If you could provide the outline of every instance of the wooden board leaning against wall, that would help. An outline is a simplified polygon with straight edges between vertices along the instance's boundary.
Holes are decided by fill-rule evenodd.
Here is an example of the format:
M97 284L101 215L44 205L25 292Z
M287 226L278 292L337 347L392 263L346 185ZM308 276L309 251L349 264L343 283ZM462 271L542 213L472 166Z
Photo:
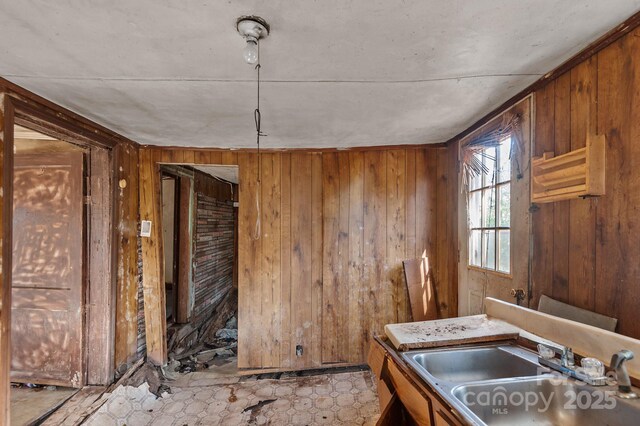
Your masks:
M409 308L402 271L402 260L426 254L434 268L439 302L444 317L457 315L456 232L454 193L457 189L457 159L454 152L446 148L426 146L344 151L267 151L259 156L253 151L239 151L142 148L140 152L140 211L142 220L158 220L158 163L239 165L239 276L239 337L238 360L240 368L308 368L314 366L365 362L371 333L383 331L384 324L409 321ZM143 238L143 266L149 356L156 363L164 362L166 353L162 316L162 246L156 236L159 228L154 224L151 238ZM255 207L257 193L260 201L261 234L255 239L257 211ZM261 169L260 186L256 177Z

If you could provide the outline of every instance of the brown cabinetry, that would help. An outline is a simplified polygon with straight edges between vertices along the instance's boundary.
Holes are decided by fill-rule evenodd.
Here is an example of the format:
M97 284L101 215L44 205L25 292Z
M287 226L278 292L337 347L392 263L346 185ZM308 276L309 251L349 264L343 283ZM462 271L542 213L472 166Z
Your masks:
M368 359L369 365L378 379L378 391L380 403L381 415L378 425L388 425L409 424L442 426L447 425L460 425L464 424L453 410L425 383L415 375L398 355L382 338L376 337L371 343Z

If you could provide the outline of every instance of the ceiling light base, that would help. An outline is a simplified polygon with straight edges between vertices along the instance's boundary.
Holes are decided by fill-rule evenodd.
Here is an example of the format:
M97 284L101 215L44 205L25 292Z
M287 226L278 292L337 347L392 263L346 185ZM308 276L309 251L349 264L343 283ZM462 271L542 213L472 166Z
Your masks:
M236 26L239 33L243 38L247 39L249 38L258 39L267 37L269 34L270 28L267 22L263 19L257 16L241 16L237 21Z

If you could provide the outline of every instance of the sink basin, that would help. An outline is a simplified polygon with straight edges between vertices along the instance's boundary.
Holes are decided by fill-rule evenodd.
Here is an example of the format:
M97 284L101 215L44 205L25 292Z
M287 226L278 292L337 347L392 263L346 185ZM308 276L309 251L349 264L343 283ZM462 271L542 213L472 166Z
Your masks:
M595 387L562 376L558 373L540 365L537 361L537 354L514 344L497 343L489 345L433 349L405 352L401 355L412 369L425 381L440 392L450 405L466 418L467 423L475 425L622 425L637 424L640 417L640 400L624 400L614 395L615 387L607 386Z
M574 381L555 379L549 377L497 381L456 386L452 391L453 395L483 423L491 425L604 425L614 426L636 424L640 416L640 406L638 401L629 401L614 397L612 388L597 388L579 384Z
M407 352L403 356L421 376L425 373L440 381L455 383L463 383L495 379L518 377L536 376L540 367L536 362L525 359L522 354L516 355L517 349L510 346L503 346L477 347L457 349L449 349Z

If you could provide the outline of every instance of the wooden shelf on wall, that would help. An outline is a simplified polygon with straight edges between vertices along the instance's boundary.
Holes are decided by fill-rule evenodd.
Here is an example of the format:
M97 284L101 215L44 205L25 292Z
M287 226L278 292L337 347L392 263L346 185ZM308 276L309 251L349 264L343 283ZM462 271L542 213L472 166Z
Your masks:
M531 201L535 203L545 203L590 196L600 196L605 194L605 135L587 135L586 146L558 156L551 152L545 152L542 157L537 157L532 160L531 178Z

